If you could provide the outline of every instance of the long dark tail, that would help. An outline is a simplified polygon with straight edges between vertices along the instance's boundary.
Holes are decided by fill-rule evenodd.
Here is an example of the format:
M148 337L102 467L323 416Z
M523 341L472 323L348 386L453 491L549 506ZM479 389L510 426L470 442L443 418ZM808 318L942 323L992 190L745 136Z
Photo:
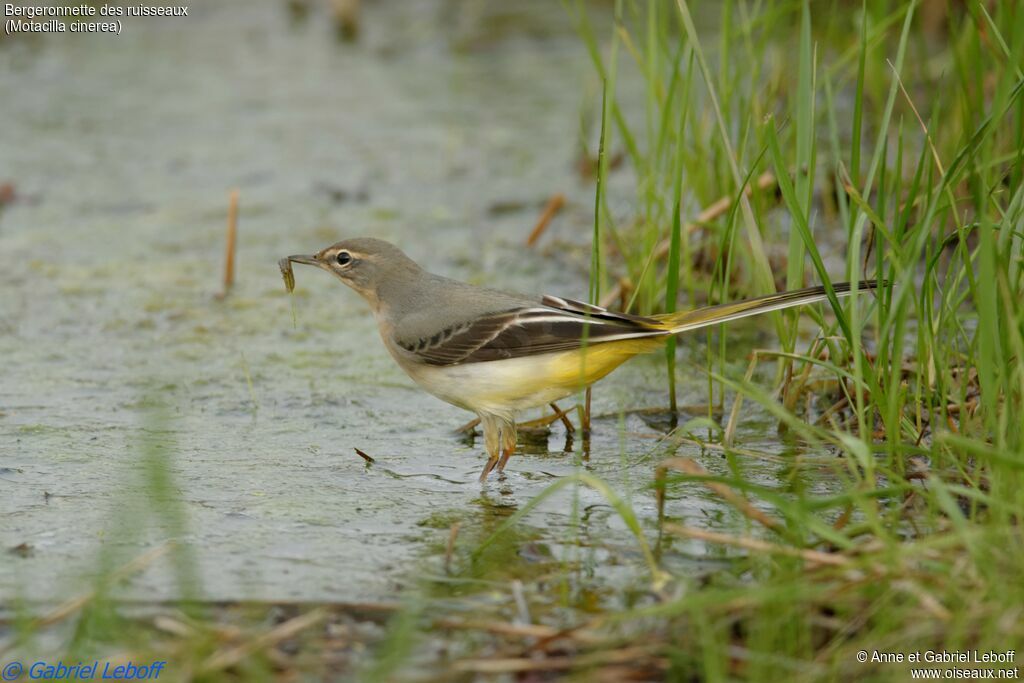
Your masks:
M772 311L818 302L828 298L824 287L819 286L768 295L751 299L711 306L695 310L671 313L652 317L662 322L675 334ZM832 285L837 297L850 296L855 292L848 281ZM881 283L877 280L859 282L858 291L868 291L876 289Z

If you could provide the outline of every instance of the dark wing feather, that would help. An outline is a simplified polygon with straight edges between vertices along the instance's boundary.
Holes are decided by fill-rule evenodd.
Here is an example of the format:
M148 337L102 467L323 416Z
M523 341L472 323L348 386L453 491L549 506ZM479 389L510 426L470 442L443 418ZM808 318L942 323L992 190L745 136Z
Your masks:
M593 344L617 340L667 335L664 325L653 319L610 312L605 309L567 300L545 297L542 305L495 312L443 330L428 338L398 341L399 346L419 357L422 362L434 365L450 365L459 363L482 362L577 349L585 343Z
M637 323L649 327L658 325L657 321L651 318L619 312L611 311L603 307L576 300L546 295L541 298L541 303L545 306L565 312L577 313L601 320L609 320L630 323Z

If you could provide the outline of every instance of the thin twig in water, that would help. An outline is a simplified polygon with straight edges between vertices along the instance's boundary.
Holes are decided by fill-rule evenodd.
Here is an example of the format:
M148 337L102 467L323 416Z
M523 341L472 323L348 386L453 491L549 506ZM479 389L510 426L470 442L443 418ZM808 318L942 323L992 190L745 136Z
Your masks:
M225 251L225 263L223 279L223 288L222 297L227 295L234 283L235 261L235 256L237 237L237 222L239 198L239 192L236 188L229 193L229 202Z
M358 448L354 448L354 451L368 463L366 464L372 464L376 462L375 459L360 449Z
M743 398L743 393L737 390L731 412L723 434L723 444L728 447L731 446L734 438L737 425L738 425ZM743 380L745 384L750 382L759 360L759 352L755 350L751 355L751 359Z
M688 458L682 457L676 457L665 460L658 465L656 472L656 488L659 519L663 517L665 498L665 480L668 470L675 470L694 477L713 477L710 473L698 463ZM701 481L705 486L718 494L747 517L758 522L767 528L778 531L782 526L781 522L767 515L752 505L747 499L740 495L724 484L712 481Z
M561 410L555 402L551 402L549 405L555 412L557 418L561 420L567 431L571 434L575 432L575 429L570 420L568 419L567 414L568 410Z
M528 247L534 245L544 233L549 225L552 219L564 205L565 201L565 196L561 193L557 193L550 198L540 216L535 226L528 237L526 244Z

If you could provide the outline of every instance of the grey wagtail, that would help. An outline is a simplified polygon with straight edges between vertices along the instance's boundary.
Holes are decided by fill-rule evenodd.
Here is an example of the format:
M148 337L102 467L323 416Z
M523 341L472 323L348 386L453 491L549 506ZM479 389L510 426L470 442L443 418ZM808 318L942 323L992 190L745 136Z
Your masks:
M515 415L522 409L549 404L594 383L637 354L657 349L672 335L757 314L825 300L827 296L823 287L808 288L692 310L645 317L615 312L589 304L553 296L531 297L483 288L429 273L390 243L374 238L357 238L339 242L313 255L292 255L280 261L289 289L293 286L290 262L316 266L333 274L367 300L373 310L384 345L401 368L423 389L447 402L478 414L489 458L479 478L482 483L496 466L502 472L516 445ZM851 294L848 282L833 285L837 297ZM874 289L876 281L860 282L860 290Z

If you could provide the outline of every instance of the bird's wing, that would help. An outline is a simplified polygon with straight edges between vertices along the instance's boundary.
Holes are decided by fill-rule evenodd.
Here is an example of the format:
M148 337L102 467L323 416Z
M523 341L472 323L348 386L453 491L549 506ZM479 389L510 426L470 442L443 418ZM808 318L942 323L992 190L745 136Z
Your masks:
M664 325L653 319L617 313L585 303L553 297L543 297L539 305L492 312L442 330L429 337L414 339L395 339L399 346L428 364L441 365L490 361L578 349L588 344L669 335Z
M587 303L545 295L536 305L521 305L479 315L428 336L395 340L399 346L426 364L441 365L490 361L578 349L607 342L667 337L678 333L766 312L820 301L828 298L823 287L814 287L688 311L645 317L613 312ZM836 283L833 288L836 296L847 296L853 293L850 283ZM862 281L858 288L862 291L874 289L879 283L875 281Z

